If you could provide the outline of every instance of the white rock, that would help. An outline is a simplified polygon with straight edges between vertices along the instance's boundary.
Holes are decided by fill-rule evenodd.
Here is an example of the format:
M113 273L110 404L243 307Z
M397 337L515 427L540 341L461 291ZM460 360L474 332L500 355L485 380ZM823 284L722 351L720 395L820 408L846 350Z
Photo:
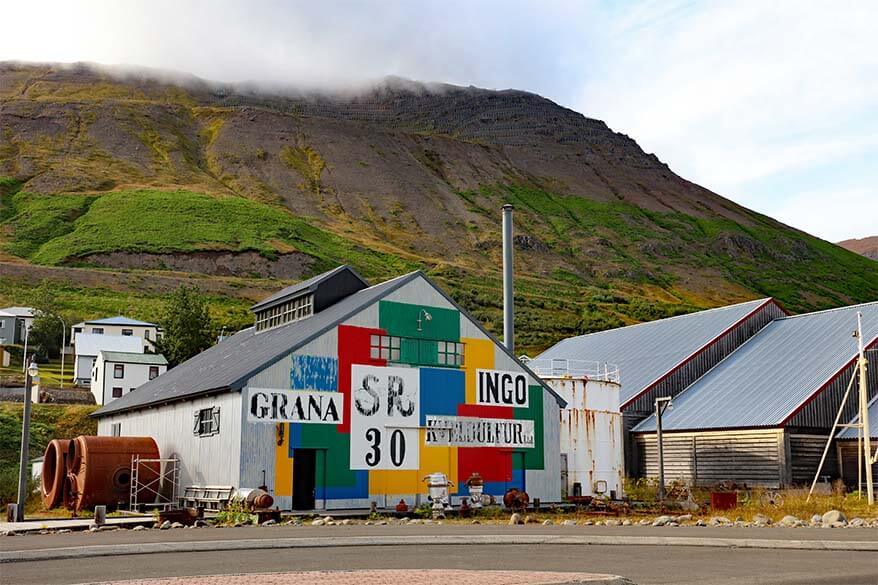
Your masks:
M162 530L166 530L171 528L172 527L172 523L170 521L166 520L158 527Z
M849 523L849 526L854 527L860 527L865 526L866 522L863 518L855 517L857 518L853 518Z
M632 525L632 521L628 519L625 519L620 523L624 526L630 526Z
M524 524L523 520L520 514L516 513L513 513L510 517L508 524L511 525L515 525Z
M841 511L837 510L830 510L822 515L821 519L823 524L832 526L835 523L841 523L846 524L846 517Z
M322 518L325 524L326 524L330 522L334 522L334 518L330 516L326 516Z
M647 519L643 519L639 521L638 524L642 526L648 526L652 524L653 523L649 520Z
M717 526L728 525L732 523L727 517L714 517L710 518L709 523L712 526Z
M607 526L618 526L621 524L618 520L610 519L603 523Z
M185 527L182 523L178 522L173 522L170 527L173 528L183 528Z
M590 520L586 520L580 524L586 526L591 526L595 524L594 521ZM575 523L578 524L580 523Z
M471 523L471 524L476 525L480 525L481 523L479 519L473 519Z
M322 519L318 519L320 518L313 520L311 523L312 526L323 526L325 523L326 522Z
M816 514L811 517L810 522L812 525L821 524L822 522L822 516L817 514Z
M685 515L680 515L675 518L674 521L678 523L682 523L684 522L691 521L693 517L692 516L691 514L683 514Z
M387 522L385 520L381 520L377 522L376 525L382 526L387 525Z
M339 522L338 523L338 524L346 526L351 524L351 519L345 519ZM406 521L408 520L406 517Z
M147 527L142 525L140 525L133 527L132 530L136 531L140 531L147 530Z
M695 526L703 527L708 525L707 524L703 519L700 519L695 522Z
M665 526L673 520L673 517L667 515L663 515L654 519L652 523L653 526Z
M594 522L595 527L596 526L602 526L604 525L604 521L598 520Z
M753 518L753 523L757 525L767 526L771 524L772 522L771 518L763 514L756 514Z
M547 519L542 522L542 525L546 526L551 525L552 525L552 521Z
M277 521L273 519L270 519L268 520L261 525L263 526L273 526L277 524Z
M574 526L577 524L575 520L567 519L562 522L563 527L564 526Z
M791 515L786 515L777 523L782 526L789 527L798 526L802 521L795 516Z

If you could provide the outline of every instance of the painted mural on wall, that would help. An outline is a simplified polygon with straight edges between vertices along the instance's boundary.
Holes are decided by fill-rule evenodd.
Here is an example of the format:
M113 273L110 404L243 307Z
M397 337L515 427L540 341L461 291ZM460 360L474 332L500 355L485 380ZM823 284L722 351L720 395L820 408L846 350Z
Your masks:
M494 370L495 343L487 339L461 338L459 311L388 301L379 301L379 328L342 325L337 328L338 358L291 355L290 390L250 389L247 397L250 421L278 423L274 493L279 496L292 496L294 460L297 449L316 450L316 500L345 500L426 493L425 475L444 472L453 483L452 494L465 493L466 487L460 487L473 472L485 479L485 494L500 495L513 486L523 490L526 469L543 469L543 387L528 384L525 374Z

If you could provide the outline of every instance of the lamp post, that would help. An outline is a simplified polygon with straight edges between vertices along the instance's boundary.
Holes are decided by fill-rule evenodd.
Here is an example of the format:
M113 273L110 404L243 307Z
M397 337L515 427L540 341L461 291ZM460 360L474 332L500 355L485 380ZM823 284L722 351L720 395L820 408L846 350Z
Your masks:
M657 437L658 463L659 480L658 491L658 497L660 501L664 500L666 495L665 490L664 470L663 449L662 424L662 415L665 410L672 407L671 402L673 397L668 396L656 398L655 403Z
M29 431L31 412L31 398L32 386L34 379L38 379L39 370L35 360L35 356L32 356L26 371L26 382L24 396L24 404L22 430L22 436L20 454L20 463L18 493L16 516L16 522L20 522L24 520L24 512L27 495L27 483L29 468Z

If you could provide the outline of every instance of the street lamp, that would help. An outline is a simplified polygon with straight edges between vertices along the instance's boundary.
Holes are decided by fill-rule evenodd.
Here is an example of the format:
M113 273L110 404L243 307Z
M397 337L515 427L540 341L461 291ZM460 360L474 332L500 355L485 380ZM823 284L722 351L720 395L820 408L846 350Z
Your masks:
M662 415L666 409L673 409L672 402L672 397L667 396L656 398L655 403L656 424L657 434L658 464L659 479L658 492L658 497L660 501L664 501L666 495L665 490L664 471L663 448L662 425Z
M31 399L32 385L36 379L38 382L39 370L33 355L26 371L26 382L24 394L24 404L21 447L17 506L16 513L16 522L20 522L24 520L24 512L27 495L27 483L29 468L29 431L31 412Z

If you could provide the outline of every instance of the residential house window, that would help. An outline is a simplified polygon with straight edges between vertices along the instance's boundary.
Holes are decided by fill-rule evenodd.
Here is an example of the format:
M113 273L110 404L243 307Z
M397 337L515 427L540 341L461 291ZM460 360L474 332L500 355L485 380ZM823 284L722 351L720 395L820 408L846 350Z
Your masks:
M444 341L437 341L437 360L439 365L458 366L462 366L464 357L464 345L458 342Z
M121 387L113 387L112 390L112 394L113 398L117 398L121 397L123 392L123 388Z
M194 435L201 437L207 437L215 435L220 432L220 407L216 406L198 410L194 414Z
M74 330L74 334L78 333L82 333L83 329L84 328L79 327L75 327Z
M121 436L121 423L113 423L111 427L111 436L117 437Z
M148 379L151 380L159 376L159 370L158 366L150 366L149 369L149 374Z
M400 361L400 345L401 341L400 337L379 335L371 335L370 348L370 357L373 359L381 359L389 361Z
M104 328L94 327L92 329L92 334L103 334L104 332Z
M114 378L119 379L124 378L124 364L115 364L114 367Z
M144 332L144 337L146 340L150 340L150 331L149 329L145 329Z
M133 330L131 329L122 329L121 331L121 335L126 336L133 336Z
M266 309L257 313L256 320L256 330L260 331L273 328L288 323L300 320L313 315L313 295L308 294L290 300L284 303Z

